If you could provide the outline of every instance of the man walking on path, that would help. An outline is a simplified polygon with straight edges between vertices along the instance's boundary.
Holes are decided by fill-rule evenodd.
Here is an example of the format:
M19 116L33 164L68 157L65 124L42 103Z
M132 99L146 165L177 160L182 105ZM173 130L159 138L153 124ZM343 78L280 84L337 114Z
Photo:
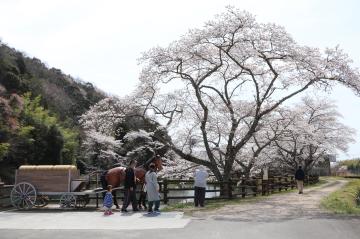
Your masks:
M137 205L136 194L136 179L134 171L135 168L137 163L135 160L131 160L129 164L129 166L125 171L125 175L124 190L125 188L123 204L121 211L123 212L127 212L127 208L131 201L132 205L133 211L138 211Z
M203 166L200 166L199 168L195 170L195 172L194 177L195 181L194 185L195 189L194 195L195 197L194 199L195 207L198 207L200 204L200 207L204 207L205 198L206 188L206 182L209 175Z
M299 166L299 167L295 174L295 178L297 182L297 186L299 191L299 194L302 194L303 193L303 189L304 185L305 174L301 166Z

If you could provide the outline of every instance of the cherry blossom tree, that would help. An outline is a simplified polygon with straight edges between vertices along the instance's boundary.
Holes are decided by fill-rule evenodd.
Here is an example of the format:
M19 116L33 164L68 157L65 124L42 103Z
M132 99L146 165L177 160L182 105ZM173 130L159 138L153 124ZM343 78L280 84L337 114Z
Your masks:
M132 96L123 98L111 97L104 99L93 106L84 114L79 119L85 134L85 139L82 143L84 161L90 165L88 166L104 169L119 165L124 166L132 159L137 160L140 165L146 162L157 154L163 157L164 161L173 159L168 156L169 147L158 141L155 137L168 138L166 130L157 123L144 115L141 107L134 103ZM168 163L170 167L179 167L173 163Z
M288 107L280 107L275 110L262 119L261 124L259 124L258 129L253 135L252 137L239 152L235 158L234 173L237 177L243 177L248 178L255 173L259 173L264 167L267 167L274 163L274 159L278 150L274 142L280 138L293 123L296 118Z
M325 51L297 44L283 27L273 24L257 22L252 14L229 7L226 11L206 23L204 27L191 30L166 47L155 47L144 53L140 61L143 67L140 77L140 84L137 90L137 102L145 109L146 113L166 126L173 140L161 140L182 158L190 162L203 165L209 168L218 180L228 180L241 152L259 129L264 118L285 102L310 88L316 88L329 91L336 83L340 83L354 90L356 94L360 93L359 71L351 67L351 59L338 47L325 49Z
M122 104L123 102L114 97L110 97L102 100L93 106L80 117L79 121L84 131L85 137L81 145L83 153L82 156L83 160L90 168L94 167L99 169L105 169L115 164L126 164L125 160L118 152L121 147L121 141L116 139L116 130L118 125L124 120L125 116L130 110L127 104Z
M343 152L347 151L349 143L354 142L355 131L341 123L339 119L341 116L337 110L335 104L325 98L315 98L305 97L300 104L296 105L292 110L295 120L291 120L289 125L277 139L273 141L273 145L278 149L273 156L273 163L288 172L294 172L299 165L303 166L306 172L310 171L313 166L325 159L326 155L331 154L337 154L338 151Z

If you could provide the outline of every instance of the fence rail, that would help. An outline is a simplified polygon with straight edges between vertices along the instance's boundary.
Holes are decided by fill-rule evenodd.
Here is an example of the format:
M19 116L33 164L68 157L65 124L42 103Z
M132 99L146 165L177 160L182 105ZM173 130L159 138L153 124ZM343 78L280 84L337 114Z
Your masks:
M261 178L255 178L235 180L225 181L220 182L216 181L211 181L207 183L208 187L206 190L206 200L228 199L243 198L251 196L256 197L256 196L267 195L285 190L294 189L296 186L296 182L293 176L274 176L276 177L271 177L266 180ZM185 180L181 179L177 180L173 179L166 179L159 181L161 200L164 204L168 204L172 200L183 200L194 199L194 194L190 191L194 191L194 180ZM14 185L7 185L0 187L0 206L8 206L10 203L10 192L13 186ZM306 176L304 183L305 185L319 183L319 176ZM102 200L102 190L93 195L89 195L89 199L95 200L97 208ZM117 199L123 199L123 188L115 190L118 192ZM97 176L96 180L92 180L92 186L98 188L99 184ZM175 193L178 195L173 195Z
M208 188L206 189L206 193L219 193L219 196L206 197L205 200L224 199L232 199L240 197L244 198L249 196L268 195L277 192L285 191L296 187L296 182L293 176L276 176L268 179L256 178L217 182L208 182ZM164 180L159 182L160 186L160 192L162 195L162 200L165 204L169 203L169 200L177 200L194 199L194 195L183 195L177 196L169 195L172 193L170 192L193 191L193 186L189 187L189 184L193 184L194 180ZM319 183L319 176L306 176L304 181L305 185Z

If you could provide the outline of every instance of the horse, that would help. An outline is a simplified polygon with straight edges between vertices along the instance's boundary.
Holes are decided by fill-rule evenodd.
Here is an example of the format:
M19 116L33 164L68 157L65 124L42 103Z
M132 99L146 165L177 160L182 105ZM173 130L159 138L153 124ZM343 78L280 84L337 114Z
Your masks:
M106 189L108 185L112 185L113 188L119 187L124 181L125 179L125 172L126 168L124 167L116 167L111 169L104 172L101 176L100 181L101 179L102 189ZM154 163L157 171L163 170L162 169L162 162L161 158L158 154L156 157L153 157L147 161L143 164L135 168L134 171L137 182L138 183L142 185L145 183L145 175L150 164L150 163ZM114 205L115 205L118 210L119 206L117 202L116 194L116 190L112 191L112 192L114 199Z

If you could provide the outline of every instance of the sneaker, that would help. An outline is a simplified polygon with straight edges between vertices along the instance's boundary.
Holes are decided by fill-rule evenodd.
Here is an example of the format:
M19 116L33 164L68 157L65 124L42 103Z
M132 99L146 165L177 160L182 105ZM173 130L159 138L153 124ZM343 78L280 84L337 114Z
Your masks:
M109 213L109 215L113 215L114 214L111 210Z
M138 212L140 210L136 208L137 209L133 209L133 212Z
M108 211L104 212L104 216L108 216L110 214L107 212Z
M125 209L121 209L121 212L125 213L129 212Z
M148 214L152 214L153 213L152 209L151 211L148 211Z

